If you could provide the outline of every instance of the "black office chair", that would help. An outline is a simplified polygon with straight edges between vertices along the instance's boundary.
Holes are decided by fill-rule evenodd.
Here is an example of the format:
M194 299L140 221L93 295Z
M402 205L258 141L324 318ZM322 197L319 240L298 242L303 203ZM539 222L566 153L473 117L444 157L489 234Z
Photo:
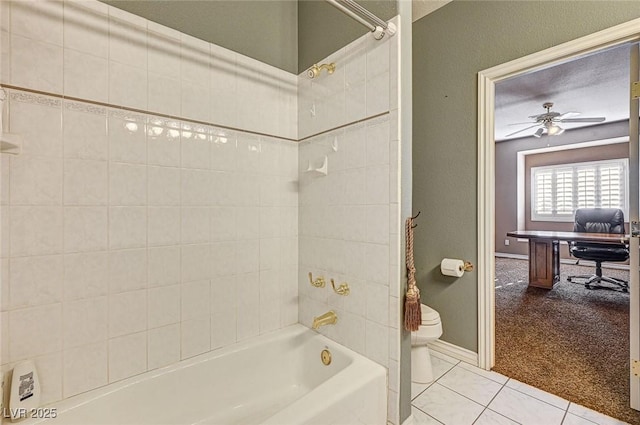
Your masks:
M585 287L589 289L601 288L606 289L615 289L624 292L628 292L628 281L602 275L602 262L617 262L626 261L629 257L629 246L623 243L570 242L570 253L577 258L594 261L596 265L595 275L568 276L567 281L577 283L584 283ZM625 234L623 210L614 208L582 208L575 211L574 232L603 233ZM603 281L615 285L614 287L600 285ZM575 282L575 279L586 279L586 282Z

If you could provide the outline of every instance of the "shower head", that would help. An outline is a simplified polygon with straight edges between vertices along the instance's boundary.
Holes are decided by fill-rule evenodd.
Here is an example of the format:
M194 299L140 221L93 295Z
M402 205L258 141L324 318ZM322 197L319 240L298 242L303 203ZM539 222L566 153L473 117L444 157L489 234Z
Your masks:
M311 79L317 78L319 76L322 69L326 69L328 74L333 74L336 68L336 67L335 63L330 63L328 64L320 64L322 65L315 64L310 68L307 71L307 76Z
M307 74L310 79L316 78L319 74L320 73L320 69L316 66L318 65L314 65L314 66L308 69Z

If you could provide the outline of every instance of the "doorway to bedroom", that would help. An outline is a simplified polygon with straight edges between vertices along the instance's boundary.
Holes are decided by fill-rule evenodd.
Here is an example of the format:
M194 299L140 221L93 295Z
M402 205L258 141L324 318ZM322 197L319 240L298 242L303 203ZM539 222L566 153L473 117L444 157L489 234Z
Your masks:
M508 232L516 230L572 232L576 207L619 207L624 210L628 229L629 205L628 185L629 157L629 45L622 45L577 57L537 70L499 81L495 85L495 285L495 371L563 398L631 423L640 422L640 414L629 407L629 293L612 286L601 289L588 289L579 279L569 282L567 276L594 274L595 264L583 261L577 264L566 243L560 243L560 277L551 290L530 285L528 240L507 236ZM629 281L628 262L603 264L603 275Z

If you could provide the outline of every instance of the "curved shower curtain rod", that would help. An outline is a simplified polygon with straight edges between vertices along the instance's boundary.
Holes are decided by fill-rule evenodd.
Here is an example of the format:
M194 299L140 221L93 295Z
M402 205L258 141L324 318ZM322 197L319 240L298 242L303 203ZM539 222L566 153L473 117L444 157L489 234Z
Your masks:
M375 39L379 40L383 38L385 34L394 35L396 31L396 26L392 23L387 23L357 3L353 0L324 0L326 1L352 18L368 28L373 34Z

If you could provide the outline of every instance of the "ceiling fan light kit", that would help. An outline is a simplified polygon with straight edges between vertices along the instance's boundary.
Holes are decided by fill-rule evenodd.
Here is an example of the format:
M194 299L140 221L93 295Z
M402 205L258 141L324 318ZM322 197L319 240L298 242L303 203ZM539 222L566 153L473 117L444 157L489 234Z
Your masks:
M546 109L544 114L529 116L528 118L535 120L530 122L511 124L511 125L534 124L530 126L507 135L504 137L509 137L527 130L537 127L539 127L532 136L539 138L544 134L551 136L557 136L563 134L565 129L559 126L558 123L588 123L601 122L605 121L605 117L595 117L573 118L581 113L577 112L565 112L567 113L552 112L550 108L554 107L552 102L545 102L542 107Z
M550 122L549 123L545 123L545 127L547 131L547 134L551 136L556 136L561 134L566 130Z

